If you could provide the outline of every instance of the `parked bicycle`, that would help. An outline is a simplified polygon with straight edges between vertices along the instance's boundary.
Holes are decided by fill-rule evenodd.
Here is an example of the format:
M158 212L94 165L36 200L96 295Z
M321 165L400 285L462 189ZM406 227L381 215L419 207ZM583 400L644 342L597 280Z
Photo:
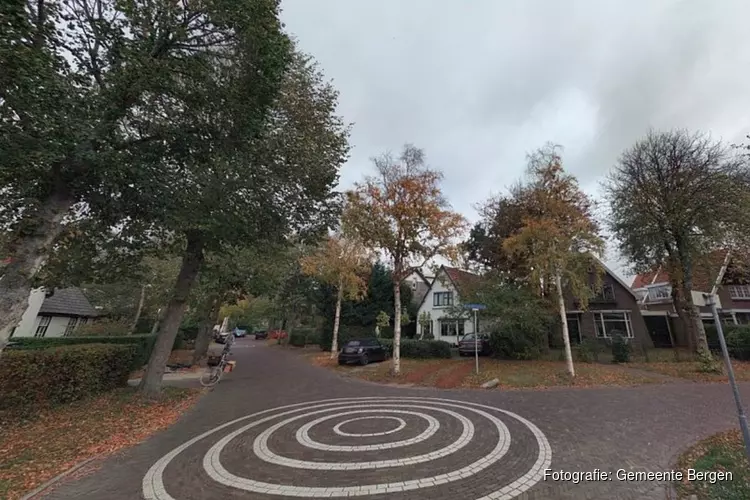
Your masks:
M203 374L200 379L201 386L210 387L215 385L220 381L225 369L229 362L228 358L231 351L231 347L234 342L234 335L229 335L229 338L227 339L218 364L214 366L208 371Z

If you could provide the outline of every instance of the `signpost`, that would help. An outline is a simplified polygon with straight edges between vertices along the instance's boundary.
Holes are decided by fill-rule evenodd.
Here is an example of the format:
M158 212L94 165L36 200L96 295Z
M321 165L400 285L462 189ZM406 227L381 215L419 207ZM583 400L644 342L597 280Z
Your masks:
M477 311L486 309L486 306L482 304L466 304L463 308L472 310L474 313L474 319L475 353L475 370L478 375L479 373L479 358L478 356L480 339L478 333L478 326Z
M731 387L737 408L740 427L742 432L747 457L750 458L750 430L748 427L748 423L741 400L731 361L729 356L725 338L723 332L723 327L718 312L714 294L704 294L704 298L711 309L719 340L728 376L730 387Z

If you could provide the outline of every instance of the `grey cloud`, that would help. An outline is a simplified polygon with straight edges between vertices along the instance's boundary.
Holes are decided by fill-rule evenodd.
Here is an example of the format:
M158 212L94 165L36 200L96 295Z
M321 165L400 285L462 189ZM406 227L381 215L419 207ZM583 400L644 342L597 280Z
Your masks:
M425 148L429 162L445 172L445 192L455 207L474 220L472 204L504 189L523 174L526 153L551 140L564 146L567 167L592 194L621 151L651 128L683 127L706 130L729 141L737 141L750 131L747 115L750 104L746 81L750 75L750 44L745 31L750 5L743 0L671 0L607 1L491 0L466 2L429 0L283 0L283 17L290 32L298 37L302 49L314 55L341 93L340 113L354 123L352 159L342 173L342 185L349 185L371 170L369 158L387 150L398 150L405 141Z

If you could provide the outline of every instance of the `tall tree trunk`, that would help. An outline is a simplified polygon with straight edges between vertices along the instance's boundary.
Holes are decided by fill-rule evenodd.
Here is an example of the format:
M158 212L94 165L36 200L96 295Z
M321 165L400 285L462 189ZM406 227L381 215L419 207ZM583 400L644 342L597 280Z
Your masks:
M207 301L206 311L201 320L196 338L192 363L194 365L199 364L207 355L217 317L220 307L220 302L218 298L214 297Z
M331 359L333 359L337 356L338 350L338 337L340 321L341 307L343 296L343 283L340 278L338 285L337 296L332 337L331 352Z
M200 234L187 234L187 245L183 255L181 267L175 284L172 296L167 306L163 324L158 335L145 372L138 389L148 397L154 397L159 394L166 365L186 308L190 293L204 260L203 243Z
M394 317L393 322L394 332L393 341L392 364L391 371L394 376L400 374L400 354L401 332L401 323L400 319L401 315L401 297L400 280L394 279L393 289L394 291ZM394 274L395 276L399 276L399 274Z
M709 351L707 341L704 325L700 316L700 312L699 307L693 302L692 292L687 282L684 291L686 312L693 327L695 351L698 353Z
M555 278L559 311L562 325L562 334L564 346L566 362L568 371L571 377L575 377L575 372L573 364L571 347L567 322L565 304L560 275L558 273Z
M137 326L141 316L144 307L146 291L146 286L142 284L141 288L140 297L137 309L130 331L132 333L136 333Z
M33 277L45 263L47 252L55 240L63 231L62 220L73 205L73 199L61 192L52 195L44 202L37 213L33 215L34 223L32 227L25 228L25 233L13 239L8 248L8 255L0 255L0 259L9 258L10 262L4 267L0 283L0 354L5 346L12 330L20 321L28 306L28 300L32 289Z

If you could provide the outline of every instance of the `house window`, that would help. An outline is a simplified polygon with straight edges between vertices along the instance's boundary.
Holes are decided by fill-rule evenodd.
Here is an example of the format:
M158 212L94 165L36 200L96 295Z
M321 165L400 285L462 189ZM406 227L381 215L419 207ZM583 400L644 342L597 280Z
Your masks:
M51 320L51 316L40 316L38 325L34 337L44 337L50 324Z
M730 297L736 300L750 300L750 285L730 285L728 288Z
M671 286L667 285L662 285L662 286L651 288L649 291L649 298L652 300L658 300L671 299Z
M445 306L449 306L453 305L453 299L452 292L435 292L433 295L433 306L441 307Z
M633 332L630 317L630 313L625 311L613 311L609 312L598 312L594 313L596 336L600 338L610 338L619 333L624 336L629 338L633 338Z
M615 295L614 286L611 284L605 284L596 296L594 297L594 301L599 302L615 302Z
M414 279L411 283L411 288L412 290L416 290L418 285L417 281L415 280Z
M741 313L735 313L736 318L738 323L741 324L750 324L750 313L746 313L745 312Z
M441 337L450 336L463 336L465 333L465 325L463 320L440 320L440 333Z
M566 314L566 320L568 328L569 338L572 343L581 343L580 320L580 314Z
M64 336L70 336L74 332L78 322L77 318L74 317L69 319L65 332L64 331Z

